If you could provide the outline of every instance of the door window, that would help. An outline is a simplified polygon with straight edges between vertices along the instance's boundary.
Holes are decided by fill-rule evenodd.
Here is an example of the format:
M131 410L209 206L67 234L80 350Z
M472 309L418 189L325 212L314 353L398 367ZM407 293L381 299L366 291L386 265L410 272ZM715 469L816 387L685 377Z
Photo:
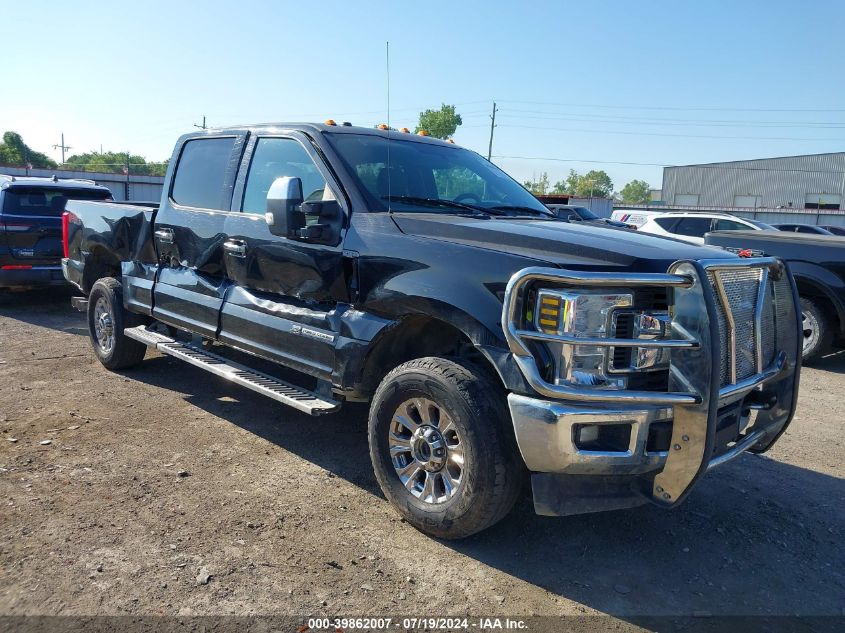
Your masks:
M683 217L673 229L672 232L676 234L695 237L702 237L710 230L711 222L711 218L707 217Z
M334 200L335 198L317 167L306 150L298 141L288 138L260 138L257 142L250 165L245 185L242 207L242 211L250 213L264 214L267 206L267 194L274 180L280 177L296 177L301 178L304 201Z
M732 220L724 219L716 219L715 229L716 231L735 230L749 230L753 228L743 223Z
M224 184L226 180L226 174L235 142L234 136L224 138L206 138L190 140L183 147L176 170L171 195L174 202L179 205L196 208L216 210L228 210L229 206L223 198Z

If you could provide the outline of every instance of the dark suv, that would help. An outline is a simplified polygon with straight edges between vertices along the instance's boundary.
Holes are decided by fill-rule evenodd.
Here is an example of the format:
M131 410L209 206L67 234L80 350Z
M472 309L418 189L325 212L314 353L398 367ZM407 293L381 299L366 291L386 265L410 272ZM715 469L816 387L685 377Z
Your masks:
M62 245L62 217L67 199L92 200L106 200L112 197L110 190L89 180L6 176L0 174L0 292L10 289L20 289L65 284L61 269Z

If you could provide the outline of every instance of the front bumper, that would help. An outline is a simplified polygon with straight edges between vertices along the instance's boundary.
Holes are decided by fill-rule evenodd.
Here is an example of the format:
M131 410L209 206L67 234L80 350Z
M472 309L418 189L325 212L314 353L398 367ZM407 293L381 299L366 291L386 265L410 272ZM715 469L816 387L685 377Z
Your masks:
M48 286L62 286L66 283L60 266L34 266L30 268L20 268L0 269L0 288L5 288L24 289Z
M531 395L510 393L508 400L519 450L532 475L536 511L542 514L570 514L626 507L650 501L668 508L682 501L705 471L731 459L745 451L761 452L767 449L785 429L794 414L800 359L797 294L791 276L778 260L760 259L705 262L680 262L672 266L668 275L653 275L654 285L673 285L672 342L668 392L645 392L596 390L551 384L543 381L524 340L540 337L521 328L517 316L522 308L514 295L523 279L534 276L546 283L555 279L574 285L600 285L649 284L648 275L624 275L546 270L521 271L510 281L503 324L514 357L535 392ZM715 293L708 276L719 270L735 270L750 266L764 267L760 285L765 288L771 274L780 291L779 321L775 350L764 366L764 353L757 353L757 373L738 380L736 374L724 378L723 354L728 356L728 370L737 365L737 339L734 330L724 331L725 317L717 314ZM579 441L579 432L587 426L594 432L609 425L626 432L611 450L591 450ZM756 310L754 332L764 332L760 319L763 309ZM761 290L758 301L760 306L768 296ZM661 427L662 437L653 431Z

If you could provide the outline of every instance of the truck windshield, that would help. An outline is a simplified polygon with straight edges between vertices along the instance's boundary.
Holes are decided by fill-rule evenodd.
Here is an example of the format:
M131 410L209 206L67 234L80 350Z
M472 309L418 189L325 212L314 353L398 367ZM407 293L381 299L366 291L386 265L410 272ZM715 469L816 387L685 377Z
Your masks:
M533 215L552 216L547 208L520 185L497 167L474 152L459 147L404 140L390 136L390 164L388 168L388 139L384 136L344 133L330 135L331 142L366 196L373 211L417 211L451 213L466 213L467 209L487 210L496 215Z
M61 216L64 210L67 199L84 200L103 200L111 197L110 191L99 189L43 187L10 187L4 192L2 212L8 214L28 216Z

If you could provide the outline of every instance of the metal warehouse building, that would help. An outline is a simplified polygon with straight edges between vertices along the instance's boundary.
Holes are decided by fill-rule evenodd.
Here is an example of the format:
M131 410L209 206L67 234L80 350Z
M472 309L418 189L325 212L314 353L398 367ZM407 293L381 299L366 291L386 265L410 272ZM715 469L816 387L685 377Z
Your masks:
M845 187L845 152L806 155L681 166L665 167L663 175L662 200L666 205L720 208L741 208L756 215L758 211L808 210L803 213L818 215L819 211L835 212L844 209Z

